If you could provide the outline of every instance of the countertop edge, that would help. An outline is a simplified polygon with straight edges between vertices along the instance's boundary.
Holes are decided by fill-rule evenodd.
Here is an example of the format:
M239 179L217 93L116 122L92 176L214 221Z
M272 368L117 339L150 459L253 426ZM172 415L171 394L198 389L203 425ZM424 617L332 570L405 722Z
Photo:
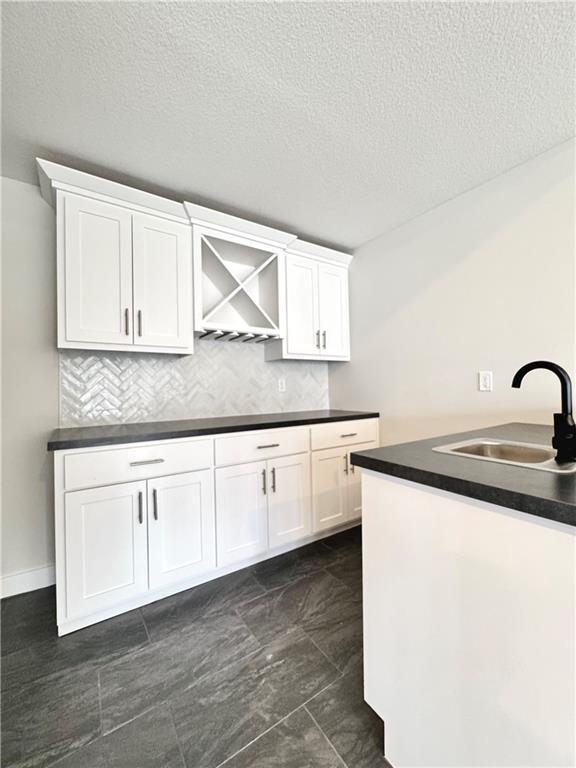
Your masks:
M318 424L380 418L379 412L361 412L342 415L336 415L321 417L299 417L285 421L277 421L273 420L241 424L211 426L178 430L173 428L148 434L142 434L93 437L73 439L50 439L47 444L47 450L51 452L84 448L137 443L205 436L270 429L285 428ZM94 429L121 427L125 425L95 425ZM79 427L79 429L90 429L91 427ZM166 422L173 425L175 422Z
M502 507L511 509L574 527L574 507L560 500L552 500L504 488L500 486L481 483L475 480L467 480L423 469L411 467L380 459L371 459L359 453L351 452L351 460L354 465L371 471L454 493L458 495L490 503Z

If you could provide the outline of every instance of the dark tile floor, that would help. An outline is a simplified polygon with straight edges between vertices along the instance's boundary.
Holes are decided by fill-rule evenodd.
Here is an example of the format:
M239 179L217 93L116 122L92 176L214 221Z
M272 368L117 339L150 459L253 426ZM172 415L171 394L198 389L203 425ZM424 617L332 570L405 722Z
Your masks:
M360 529L356 528L59 639L54 627L55 599L52 587L2 601L2 768L57 766L61 768L215 768L225 763L228 768L373 768L388 766L382 755L382 723L362 699L361 556Z

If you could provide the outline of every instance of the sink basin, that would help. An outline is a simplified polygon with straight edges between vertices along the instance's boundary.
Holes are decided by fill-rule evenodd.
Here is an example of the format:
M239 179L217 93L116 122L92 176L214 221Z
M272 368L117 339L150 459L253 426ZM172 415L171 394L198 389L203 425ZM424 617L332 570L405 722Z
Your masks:
M549 446L484 438L472 439L434 448L435 451L465 457L508 464L516 466L538 469L559 473L567 473L576 472L576 463L559 465L555 461L556 450Z

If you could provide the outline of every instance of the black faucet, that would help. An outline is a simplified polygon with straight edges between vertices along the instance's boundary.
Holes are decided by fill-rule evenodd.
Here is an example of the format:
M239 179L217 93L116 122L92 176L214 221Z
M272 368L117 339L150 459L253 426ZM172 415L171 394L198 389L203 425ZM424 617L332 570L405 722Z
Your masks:
M543 369L551 371L559 378L561 386L561 405L562 413L554 413L554 436L552 440L552 446L557 450L556 462L560 464L576 461L576 426L574 422L572 411L572 383L569 375L565 369L554 363L546 361L535 361L522 366L515 374L512 383L512 387L519 388L525 375L532 370Z

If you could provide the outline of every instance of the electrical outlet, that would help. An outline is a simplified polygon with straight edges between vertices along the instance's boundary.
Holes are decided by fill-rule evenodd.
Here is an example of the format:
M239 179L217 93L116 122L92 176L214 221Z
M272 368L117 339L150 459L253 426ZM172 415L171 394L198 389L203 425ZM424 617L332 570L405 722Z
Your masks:
M286 378L282 377L278 379L278 390L281 394L282 393L286 392Z
M482 392L489 392L493 391L493 371L478 371L478 390Z

